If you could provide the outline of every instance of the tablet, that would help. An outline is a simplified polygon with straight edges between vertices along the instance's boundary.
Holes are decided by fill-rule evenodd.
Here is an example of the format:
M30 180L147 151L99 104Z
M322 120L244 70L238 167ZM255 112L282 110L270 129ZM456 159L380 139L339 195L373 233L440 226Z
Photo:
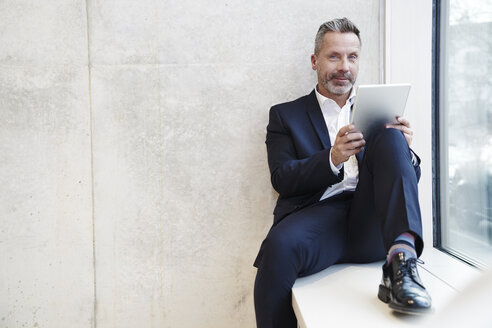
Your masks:
M399 123L395 120L397 116L403 116L409 92L411 87L410 84L384 84L380 85L362 85L358 87L351 117L351 124L354 124L356 129L360 131L365 135L369 135L372 127L377 124L394 123Z

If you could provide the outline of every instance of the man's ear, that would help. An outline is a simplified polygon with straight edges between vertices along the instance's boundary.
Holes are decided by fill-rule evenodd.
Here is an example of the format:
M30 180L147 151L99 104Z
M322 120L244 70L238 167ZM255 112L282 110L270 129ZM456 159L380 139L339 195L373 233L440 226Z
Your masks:
M317 58L315 54L313 54L312 53L311 58L312 69L316 71L317 69Z

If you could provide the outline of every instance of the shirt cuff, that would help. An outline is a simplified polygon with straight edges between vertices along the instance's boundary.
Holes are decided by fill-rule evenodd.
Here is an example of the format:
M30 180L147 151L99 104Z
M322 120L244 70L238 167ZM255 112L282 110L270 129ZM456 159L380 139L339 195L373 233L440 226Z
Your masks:
M418 161L416 156L412 150L411 152L412 162L413 166L418 166ZM331 151L330 153L330 159L331 157Z
M332 149L330 149L329 158L330 166L334 175L338 175L343 166L343 163L341 163L337 166L334 165L332 161ZM412 160L413 162L413 157ZM412 154L413 156L413 153Z

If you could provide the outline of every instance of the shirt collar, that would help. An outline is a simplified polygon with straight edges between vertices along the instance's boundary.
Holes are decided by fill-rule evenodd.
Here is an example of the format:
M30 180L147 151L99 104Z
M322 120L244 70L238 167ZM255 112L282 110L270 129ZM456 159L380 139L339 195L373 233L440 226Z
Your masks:
M316 86L315 89L316 98L317 98L320 108L323 108L323 104L327 101L335 102L330 98L326 97L322 95L318 92L318 86ZM351 105L353 104L355 96L355 89L356 88L352 87L349 97L346 102L345 104L346 106L347 102Z

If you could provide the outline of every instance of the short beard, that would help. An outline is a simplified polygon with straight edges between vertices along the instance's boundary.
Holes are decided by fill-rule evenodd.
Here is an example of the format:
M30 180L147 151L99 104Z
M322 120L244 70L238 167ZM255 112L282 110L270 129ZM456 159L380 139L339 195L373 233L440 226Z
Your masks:
M341 95L348 93L352 88L355 82L353 75L348 72L342 75L338 74L331 74L328 79L323 79L322 82L323 87L332 94ZM347 79L349 83L346 85L338 86L340 85L334 85L330 83L335 77L343 77Z

